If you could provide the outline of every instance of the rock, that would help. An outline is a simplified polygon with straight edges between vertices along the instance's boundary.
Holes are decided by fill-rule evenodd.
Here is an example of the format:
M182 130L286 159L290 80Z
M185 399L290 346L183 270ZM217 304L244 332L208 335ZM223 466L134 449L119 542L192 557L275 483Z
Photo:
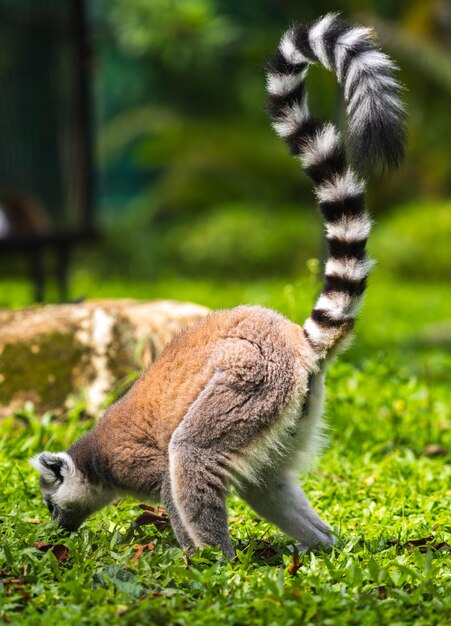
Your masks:
M77 395L84 394L88 412L94 414L102 408L120 382L143 369L159 356L166 345L186 326L196 322L208 313L207 308L195 304L170 301L99 300L75 304L37 306L15 311L0 311L0 417L4 417L21 408L26 400L34 402L38 414L49 410L57 414L63 413Z

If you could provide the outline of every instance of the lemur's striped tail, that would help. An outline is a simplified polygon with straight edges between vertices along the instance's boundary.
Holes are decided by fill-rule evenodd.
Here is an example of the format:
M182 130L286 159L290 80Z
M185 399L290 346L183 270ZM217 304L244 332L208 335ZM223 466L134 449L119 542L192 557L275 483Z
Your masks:
M335 73L344 90L348 122L349 147L351 160L365 167L374 162L391 167L402 160L405 134L403 108L399 97L400 87L393 77L395 67L389 58L376 47L371 30L347 24L335 14L329 14L308 26L295 26L284 34L277 53L270 59L267 68L267 86L270 113L275 130L288 144L293 154L299 156L304 169L314 182L320 210L325 220L329 255L325 269L324 286L313 311L303 326L307 336L320 357L326 357L350 334L365 288L372 261L367 257L365 249L372 222L364 208L364 184L349 165L341 138L334 125L311 118L308 109L304 83L309 63L318 62Z

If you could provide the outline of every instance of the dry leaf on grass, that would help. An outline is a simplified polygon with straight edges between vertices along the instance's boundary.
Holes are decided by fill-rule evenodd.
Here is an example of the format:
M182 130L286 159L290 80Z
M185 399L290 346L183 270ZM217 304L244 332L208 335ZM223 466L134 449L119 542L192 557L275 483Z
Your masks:
M445 448L437 444L430 444L425 447L423 451L423 455L429 457L436 457L438 456L442 457L446 457L449 453L449 451Z
M44 542L37 542L33 543L34 547L43 552L52 551L56 558L59 564L65 560L69 557L69 551L68 547L63 544L56 544Z
M429 535L429 536L417 539L408 540L404 544L400 544L399 540L393 539L388 542L393 546L397 546L400 548L418 548L421 553L425 553L429 549L436 551L447 551L451 550L451 546L445 542L434 542L435 538L434 535Z
M189 569L190 569L191 565L191 561L189 556L187 552L184 552L183 556L183 560L186 568Z
M21 578L12 578L8 579L4 579L1 581L6 593L6 596L9 597L15 594L20 593L21 597L27 600L31 598L31 594L27 587L25 586L29 584L29 582Z
M138 504L138 507L145 511L149 511L161 516L163 516L167 515L165 508L164 508L160 506L156 506L141 502L141 503Z
M142 554L146 551L151 551L155 548L153 543L149 543L147 544L136 544L132 546L134 550L137 550L131 559L131 562L137 561Z
M140 508L144 509L142 513L135 519L135 523L139 526L150 524L154 524L156 528L160 531L170 526L169 518L166 513L165 510L160 507L153 507L150 505L143 504L139 504Z
M31 594L25 587L30 583L26 578L28 571L28 565L21 566L23 576L11 576L10 568L9 567L0 571L0 579L3 586L5 595L9 597L16 593L18 593L26 600L30 598Z
M292 562L287 569L287 571L291 576L295 576L300 568L301 564L298 555L294 554L296 555L293 555Z

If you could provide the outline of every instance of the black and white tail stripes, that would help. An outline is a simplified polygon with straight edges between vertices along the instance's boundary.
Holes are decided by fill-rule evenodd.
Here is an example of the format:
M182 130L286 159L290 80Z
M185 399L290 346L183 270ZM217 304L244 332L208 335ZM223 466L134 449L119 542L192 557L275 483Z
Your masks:
M292 153L299 157L305 170L315 183L319 207L325 221L328 249L323 289L310 316L303 325L307 336L320 358L326 357L347 337L352 329L372 264L365 251L367 239L371 228L371 221L364 208L364 183L349 165L343 142L335 126L310 117L304 83L309 64L318 62L335 73L344 91L348 124L348 143L351 162L355 163L360 171L371 165L397 166L402 160L405 136L403 107L399 97L401 88L393 76L395 68L391 60L378 49L370 29L348 24L335 14L328 14L311 25L293 27L283 35L277 52L269 61L267 67L268 106L275 130L288 144Z

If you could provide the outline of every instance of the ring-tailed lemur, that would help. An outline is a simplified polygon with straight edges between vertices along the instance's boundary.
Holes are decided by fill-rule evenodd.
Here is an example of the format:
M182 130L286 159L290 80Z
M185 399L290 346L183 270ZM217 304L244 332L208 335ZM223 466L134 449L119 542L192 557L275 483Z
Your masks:
M263 517L272 522L306 548L334 543L333 533L313 509L295 478L299 465L314 450L320 438L325 364L350 335L372 263L364 251L372 222L364 209L364 184L349 165L340 136L334 125L311 119L307 106L304 82L309 64L318 62L335 73L344 90L348 119L349 144L352 161L359 166L377 161L390 166L398 164L403 154L404 136L403 113L392 61L378 49L369 29L348 24L332 13L307 26L296 26L283 35L278 51L268 64L267 85L272 123L315 183L319 208L325 220L329 253L322 292L303 328L275 312L258 306L243 306L215 312L178 336L124 396L111 406L93 429L63 453L43 452L30 462L40 471L42 493L54 520L67 529L77 529L87 516L109 502L116 494L129 493L146 498L163 500L179 543L184 549L217 544L228 558L234 555L228 528L224 496L229 485L234 484L239 494Z

